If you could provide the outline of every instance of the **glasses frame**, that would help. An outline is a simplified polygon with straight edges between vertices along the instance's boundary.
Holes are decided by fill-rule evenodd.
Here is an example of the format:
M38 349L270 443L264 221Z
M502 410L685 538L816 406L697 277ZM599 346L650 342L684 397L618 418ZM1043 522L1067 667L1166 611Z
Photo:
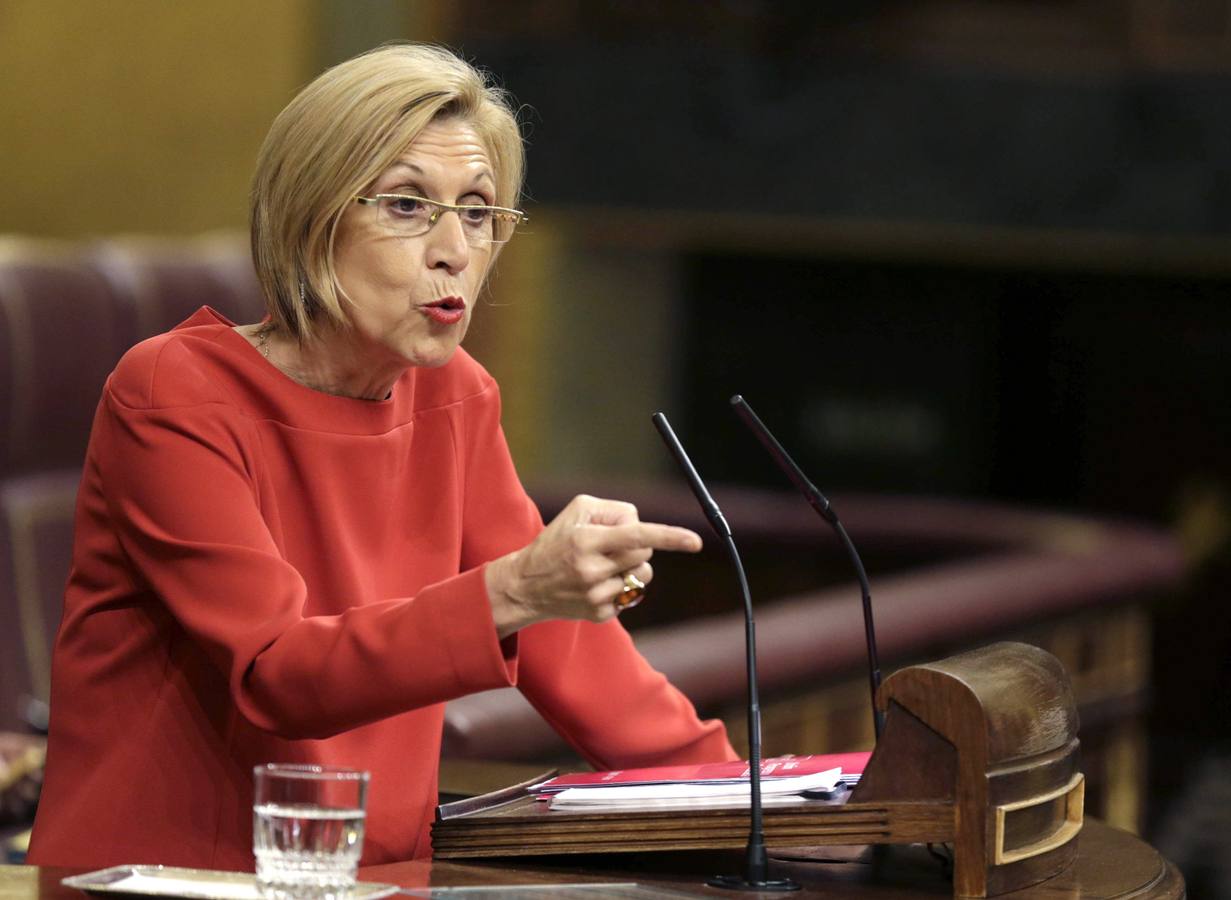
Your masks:
M498 244L507 243L514 233L517 226L528 221L526 212L517 209L481 204L451 204L416 195L393 193L381 193L371 197L355 195L353 199L359 204L379 209L379 205L382 200L412 200L424 204L432 210L428 220L428 225L423 234L428 234L445 212L456 212L459 216L469 210L481 209L489 211L494 219L503 219L510 222L512 230L504 241L494 238L495 231L493 227L493 237L486 242Z

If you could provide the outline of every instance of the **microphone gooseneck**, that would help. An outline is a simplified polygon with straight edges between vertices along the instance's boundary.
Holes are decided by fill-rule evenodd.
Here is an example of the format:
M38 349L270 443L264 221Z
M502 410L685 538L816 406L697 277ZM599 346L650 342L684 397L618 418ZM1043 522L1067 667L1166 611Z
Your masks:
M764 837L761 789L761 729L759 699L756 675L756 649L755 628L750 591L744 569L729 526L662 412L656 412L651 419L682 470L711 527L722 541L736 571L744 604L747 684L750 802L750 830L746 851L744 876L717 876L706 881L711 886L731 889L764 891L791 891L799 889L799 885L788 879L770 879L768 856Z
M862 562L850 538L829 501L806 476L747 403L741 395L734 395L730 402L736 413L758 439L774 461L813 509L832 526L846 550L855 570L861 590L866 648L868 663L875 739L880 739L884 724L883 716L876 708L876 697L881 681L875 634L869 582Z

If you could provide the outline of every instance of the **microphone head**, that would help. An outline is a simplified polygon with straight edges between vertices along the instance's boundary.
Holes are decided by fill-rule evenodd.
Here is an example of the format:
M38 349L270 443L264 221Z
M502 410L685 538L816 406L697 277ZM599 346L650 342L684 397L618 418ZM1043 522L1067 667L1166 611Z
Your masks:
M731 397L731 403L735 412L763 446L775 463L807 501L817 512L833 524L838 521L827 498L811 482L745 400L738 394Z
M693 493L716 534L720 537L729 537L731 533L730 528L716 503L705 486L683 447L670 425L664 413L660 411L652 415L652 421L666 445L684 474Z

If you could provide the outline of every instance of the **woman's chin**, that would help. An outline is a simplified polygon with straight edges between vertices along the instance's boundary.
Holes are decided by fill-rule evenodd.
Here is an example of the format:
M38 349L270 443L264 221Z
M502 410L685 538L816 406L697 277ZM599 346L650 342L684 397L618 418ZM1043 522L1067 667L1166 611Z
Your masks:
M410 347L402 354L410 366L425 368L436 368L447 364L460 346L460 341L455 340L426 342L420 341Z

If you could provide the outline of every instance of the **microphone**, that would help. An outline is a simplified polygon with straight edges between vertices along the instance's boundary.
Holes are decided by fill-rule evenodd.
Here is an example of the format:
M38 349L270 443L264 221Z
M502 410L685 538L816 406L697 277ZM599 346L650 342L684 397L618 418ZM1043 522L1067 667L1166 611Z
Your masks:
M747 403L740 395L734 395L730 401L736 413L759 440L774 461L813 509L833 527L853 563L861 590L866 646L872 702L872 709L875 738L879 741L883 728L883 715L876 709L876 696L881 680L876 644L869 583L861 560L853 544L828 499L810 481Z
M745 873L743 877L732 875L717 876L706 881L709 886L731 889L773 892L799 890L799 884L788 879L770 879L768 856L764 838L761 786L761 731L759 697L756 676L755 628L749 585L730 528L716 503L705 486L663 413L657 411L651 418L669 450L677 461L712 528L724 544L736 570L743 599L745 616L750 794L750 831L745 856Z

